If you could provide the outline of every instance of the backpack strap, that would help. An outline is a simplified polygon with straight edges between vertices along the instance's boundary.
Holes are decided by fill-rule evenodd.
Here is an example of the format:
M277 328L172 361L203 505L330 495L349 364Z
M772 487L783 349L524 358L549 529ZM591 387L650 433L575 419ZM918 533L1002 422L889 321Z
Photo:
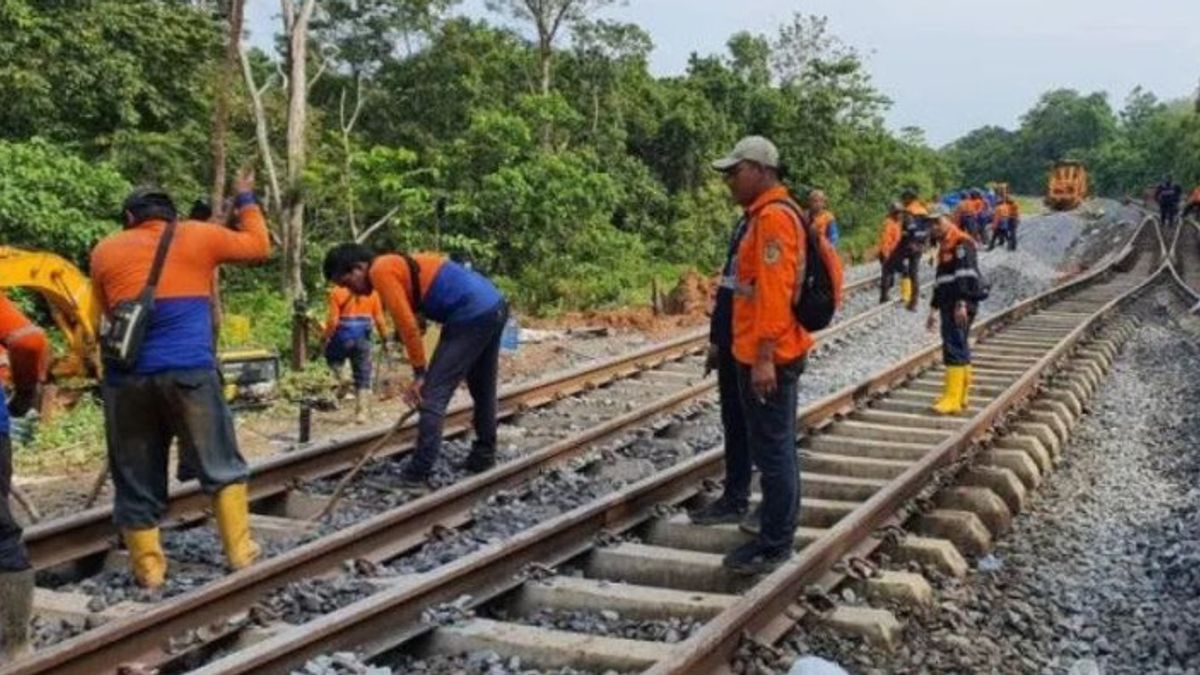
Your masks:
M780 204L795 217L798 229L804 236L806 244L805 249L805 255L800 257L797 267L795 296L793 300L793 305L798 302L803 290L806 275L808 255L813 254L820 242L814 240L813 235L815 229L811 225L798 205L791 198L775 200L769 204Z
M420 286L420 268L415 258L407 253L400 253L407 265L412 282L410 302L414 313L418 315L422 314L422 294Z

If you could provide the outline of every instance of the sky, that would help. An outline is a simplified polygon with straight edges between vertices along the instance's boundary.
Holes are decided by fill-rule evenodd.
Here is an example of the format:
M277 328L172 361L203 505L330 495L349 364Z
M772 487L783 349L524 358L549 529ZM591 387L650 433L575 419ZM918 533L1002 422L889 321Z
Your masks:
M1139 84L1164 99L1193 97L1200 74L1200 0L1007 0L1002 3L971 0L629 0L604 12L606 18L635 23L647 31L655 42L650 69L659 76L683 73L690 53L724 53L728 36L743 30L772 36L796 12L828 16L831 32L864 55L876 87L894 102L886 117L889 127L917 126L924 129L931 145L939 146L983 125L997 125L1012 128L1043 92L1059 87L1108 92L1113 106L1120 109L1129 91ZM272 0L249 0L247 22L253 44L267 45L278 24L278 4ZM457 12L486 16L482 0L464 0Z

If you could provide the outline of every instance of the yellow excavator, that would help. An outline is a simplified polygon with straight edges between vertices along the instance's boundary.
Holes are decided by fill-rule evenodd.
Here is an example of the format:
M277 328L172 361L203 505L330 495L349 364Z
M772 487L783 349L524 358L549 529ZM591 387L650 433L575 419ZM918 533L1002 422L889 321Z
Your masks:
M29 251L0 245L0 289L13 288L25 288L36 292L47 301L53 319L67 342L67 354L53 364L53 372L56 377L97 377L100 372L100 366L97 337L100 309L93 294L90 279L68 260L52 253Z
M99 355L98 338L101 310L94 295L90 279L70 261L53 253L0 246L0 289L23 288L36 292L47 301L53 321L62 332L67 344L67 353L52 364L52 373L57 378L97 378L102 370ZM264 349L246 348L219 352L219 362L226 384L226 398L250 401L266 400L274 394L279 378L279 363L277 354ZM249 321L243 317L226 316L236 326ZM249 334L248 327L243 327L240 332Z

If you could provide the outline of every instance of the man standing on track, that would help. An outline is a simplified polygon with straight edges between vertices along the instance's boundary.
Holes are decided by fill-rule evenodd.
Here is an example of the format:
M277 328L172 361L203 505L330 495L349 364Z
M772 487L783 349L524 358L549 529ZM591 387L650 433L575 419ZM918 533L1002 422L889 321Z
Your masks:
M1171 175L1166 175L1162 183L1156 186L1154 193L1155 200L1159 206L1161 223L1165 226L1173 225L1177 219L1179 206L1183 196L1182 187L1174 182Z
M410 405L419 409L417 448L400 478L405 487L426 487L440 450L446 409L457 386L465 380L474 404L475 438L464 468L476 474L494 467L497 438L497 397L500 343L509 312L505 298L487 278L437 253L401 253L377 256L361 244L348 243L331 248L323 262L326 279L363 296L377 290L404 343L416 378L404 395ZM443 325L439 341L427 368L420 321L427 318Z
M796 446L797 383L814 340L797 321L793 309L807 246L801 212L782 183L778 149L766 138L753 136L741 139L729 155L714 162L713 167L722 173L735 201L745 210L746 229L732 262L732 346L748 450L760 472L762 499L756 538L725 555L724 565L736 573L755 574L771 570L791 556L799 508L799 473ZM749 495L749 476L747 472L744 485L726 486L727 493Z
M890 205L889 210L882 223L878 243L878 258L881 267L880 290L880 304L885 304L890 301L890 292L897 269L891 258L899 245L902 237L902 220L903 206L897 202Z
M8 352L15 395L5 403L0 401L0 667L30 653L28 631L32 608L34 573L21 537L22 531L8 507L12 478L12 452L9 415L22 416L35 405L39 388L47 372L49 350L46 335L29 320L0 292L0 343Z
M901 275L900 291L902 300L909 311L916 311L919 299L919 270L922 254L925 250L929 240L928 221L928 209L918 198L914 191L907 190L902 193L901 200L903 210L901 214L902 229L900 242L892 252L891 267L900 271Z
M363 424L368 420L372 369L371 352L373 344L371 332L374 324L387 350L388 331L379 294L358 295L343 287L335 286L330 289L324 337L324 353L327 363L336 375L339 382L339 399L347 382L345 370L346 360L350 362L355 400L356 423Z
M933 235L938 244L938 251L935 286L926 328L931 332L940 320L940 325L945 373L943 395L932 407L938 414L954 414L966 409L971 378L971 356L969 344L970 329L977 312L978 303L986 296L977 264L977 241L949 220L946 213L940 209L934 212Z
M997 244L1006 245L1009 251L1015 251L1017 246L1017 233L1020 220L1019 205L1013 200L1009 194L1005 193L1001 197L995 208L991 226L992 234L988 247L989 251L994 249Z
M215 356L211 297L214 272L222 263L250 263L265 260L271 250L266 223L255 197L253 173L243 173L235 183L239 230L201 221L176 222L176 209L169 195L154 188L135 190L124 203L125 229L103 239L91 252L92 281L101 307L110 322L116 309L144 294L163 235L171 230L143 341L132 366L124 369L117 361L106 361L102 386L107 444L115 491L114 522L121 528L135 579L144 587L155 589L165 582L167 567L158 526L168 503L168 460L172 440L178 439L182 461L196 472L202 489L213 498L213 508L228 563L233 570L250 566L261 551L251 538L247 489L248 467L239 449L232 416L224 399Z

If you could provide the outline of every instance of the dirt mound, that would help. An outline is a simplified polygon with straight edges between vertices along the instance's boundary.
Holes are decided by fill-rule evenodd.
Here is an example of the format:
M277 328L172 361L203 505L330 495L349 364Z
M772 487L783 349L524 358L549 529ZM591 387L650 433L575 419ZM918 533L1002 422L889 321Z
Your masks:
M663 313L670 316L693 315L700 315L707 311L711 304L717 285L717 279L703 276L697 271L693 269L684 273L677 284L667 295L663 302Z

